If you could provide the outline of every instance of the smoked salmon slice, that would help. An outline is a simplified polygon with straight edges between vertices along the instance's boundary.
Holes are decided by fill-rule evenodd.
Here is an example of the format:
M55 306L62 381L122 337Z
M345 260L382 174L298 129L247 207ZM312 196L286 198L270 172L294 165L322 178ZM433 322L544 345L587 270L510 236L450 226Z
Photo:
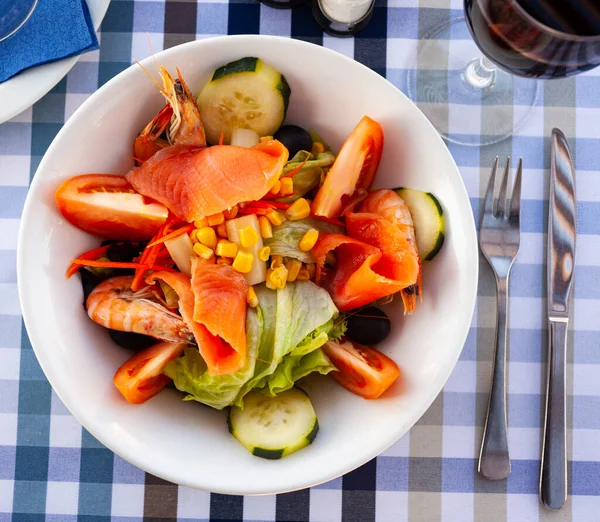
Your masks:
M139 193L161 202L167 207L180 219L189 222L224 211L241 202L258 200L268 193L280 176L289 154L287 148L278 140L268 140L249 148L227 145L204 147L193 145L175 145L159 151L139 167L134 167L125 177Z
M396 225L387 219L377 214L367 213L346 213L346 220L347 231L349 236L364 242L379 249L382 254L380 261L373 266L374 270L388 278L395 280L405 288L416 283L420 268L418 255L413 243L405 233Z
M193 320L194 314L195 300L191 285L190 278L181 273L173 272L157 271L149 275L146 279L147 284L152 284L159 280L163 281L175 291L179 298L179 310L182 317L192 332L198 345L199 351L207 366L208 372L212 375L228 374L239 370L245 359L245 353L243 357L220 337L211 334L206 326Z
M317 261L316 281L327 290L340 311L351 310L398 292L416 283L419 272L419 261L410 242L393 223L376 214L366 213L346 213L347 236L339 234L330 234L321 236L311 251ZM333 268L325 267L326 256L329 251L335 251L337 262Z
M195 300L193 318L195 322L203 324L212 335L220 337L237 352L243 361L246 356L246 334L245 330L246 318L246 306L248 287L244 276L228 265L207 264L197 259L192 259L192 268L191 285Z
M317 262L316 275L316 282L329 292L337 308L341 311L351 310L372 302L378 299L395 293L404 288L403 284L378 273L373 269L382 258L382 252L375 247L353 238L340 234L328 234L320 237L311 251ZM325 268L326 255L331 251L336 251L337 263L333 269Z

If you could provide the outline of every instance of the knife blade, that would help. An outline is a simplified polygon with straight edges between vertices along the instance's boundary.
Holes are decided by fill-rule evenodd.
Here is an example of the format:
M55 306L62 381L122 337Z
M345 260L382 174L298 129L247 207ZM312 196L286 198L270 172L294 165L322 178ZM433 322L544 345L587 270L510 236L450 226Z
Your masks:
M552 130L551 145L551 173L549 203L547 269L548 354L547 365L546 404L540 474L539 494L541 503L548 509L560 509L566 501L567 494L566 429L566 362L567 334L570 308L569 303L575 265L576 237L576 212L575 177L569 144L564 134L557 128Z

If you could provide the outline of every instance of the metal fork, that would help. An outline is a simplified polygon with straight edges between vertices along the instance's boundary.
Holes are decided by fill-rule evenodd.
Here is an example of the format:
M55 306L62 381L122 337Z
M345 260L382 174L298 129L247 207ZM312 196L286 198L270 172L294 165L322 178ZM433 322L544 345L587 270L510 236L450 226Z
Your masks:
M490 480L498 480L507 478L511 472L507 435L506 380L506 350L507 346L509 273L520 246L520 210L522 167L522 157L519 162L513 186L512 197L507 198L507 191L510 173L510 156L508 159L497 197L494 197L498 157L496 157L493 166L485 198L479 237L480 248L491 267L496 278L498 304L492 380L489 400L478 467L479 473Z

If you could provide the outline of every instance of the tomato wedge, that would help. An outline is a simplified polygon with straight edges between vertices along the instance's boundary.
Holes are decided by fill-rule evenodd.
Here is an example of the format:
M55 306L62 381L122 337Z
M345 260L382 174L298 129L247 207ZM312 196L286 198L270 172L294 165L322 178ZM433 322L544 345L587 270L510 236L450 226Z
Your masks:
M329 340L322 349L339 371L329 373L333 378L346 389L366 399L378 399L396 380L400 374L400 369L394 361L375 349L346 340L340 344Z
M330 218L339 217L343 209L357 189L369 190L379 166L383 149L384 137L381 125L367 116L364 116L344 143L337 156L314 200L312 210L315 215Z
M113 383L128 402L134 404L142 404L157 394L172 380L161 372L164 366L171 360L183 354L186 343L160 342L136 354L126 361L116 372L113 378Z
M168 217L168 209L160 203L138 194L124 177L110 174L86 174L71 178L62 183L55 194L56 203L61 213L71 224L84 231L99 237L118 240L143 240L151 238L157 232Z

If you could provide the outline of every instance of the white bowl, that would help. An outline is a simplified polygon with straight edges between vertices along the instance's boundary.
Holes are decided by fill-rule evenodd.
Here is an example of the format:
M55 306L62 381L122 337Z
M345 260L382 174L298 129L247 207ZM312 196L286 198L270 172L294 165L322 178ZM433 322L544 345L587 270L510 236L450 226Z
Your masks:
M228 494L267 494L304 488L333 479L365 463L389 447L413 426L439 393L455 365L467 335L475 304L478 266L475 228L469 200L456 166L444 143L422 113L396 88L371 70L341 55L321 47L296 40L263 36L228 36L192 42L158 53L155 59L172 71L179 67L190 87L196 94L216 67L244 56L259 56L285 74L293 91L287 121L318 130L336 151L364 113L381 122L385 133L384 154L376 181L378 188L404 186L433 192L440 199L446 214L446 241L440 254L424 268L424 298L413 317L403 317L401 304L391 305L392 334L379 348L399 363L403 376L383 398L369 402L349 393L327 377L317 376L303 383L313 401L320 422L321 430L312 446L276 462L254 457L227 432L226 414L195 403L183 402L174 390L166 391L139 407L126 403L112 385L113 372L129 357L128 353L114 344L104 330L89 320L82 306L82 292L78 276L66 281L64 274L71 258L99 244L98 240L78 230L64 220L55 207L53 195L61 180L82 173L124 173L132 166L131 147L137 133L165 103L155 86L137 64L132 66L97 91L75 113L53 141L38 169L23 212L18 249L18 280L24 320L38 359L56 393L87 430L115 453L148 472L178 484ZM150 58L143 64L154 72Z

